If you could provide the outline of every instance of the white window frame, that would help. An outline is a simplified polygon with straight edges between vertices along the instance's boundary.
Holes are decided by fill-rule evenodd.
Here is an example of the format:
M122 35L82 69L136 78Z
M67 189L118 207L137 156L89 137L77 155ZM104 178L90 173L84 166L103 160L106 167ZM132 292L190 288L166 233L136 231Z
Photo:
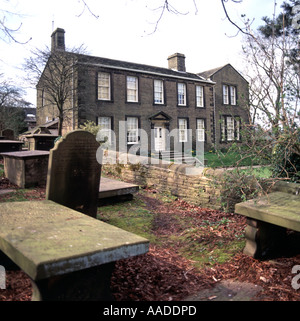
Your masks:
M236 105L236 87L234 86L230 86L230 104L232 105Z
M223 85L223 104L225 105L229 105L229 86L227 85Z
M198 118L200 119L197 119L197 141L202 142L206 141L205 140L205 121L206 120Z
M154 104L164 104L164 84L162 80L154 80Z
M111 77L110 73L104 72L98 72L98 100L110 101L111 99Z
M104 140L106 136L108 138L107 142L110 146L111 142L111 138L112 122L112 117L101 116L99 117L98 118L98 124L100 127L100 135L101 139L99 140Z
M240 132L241 122L240 118L236 118L235 121L235 127L236 135L235 139L238 141L242 140L241 139L241 135Z
M178 106L186 106L187 102L186 95L187 90L186 88L186 84L184 83L178 83L177 88L178 104Z
M204 86L197 85L196 88L196 107L198 107L203 108L204 106Z
M127 102L138 102L138 77L132 76L127 76L126 79L127 97Z
M127 144L138 144L139 140L139 121L138 117L127 117L126 119L127 137Z
M234 117L230 116L227 116L226 119L227 135L227 141L234 141L235 139L235 122Z
M179 142L187 142L188 140L188 122L186 118L178 118L178 122L179 138Z

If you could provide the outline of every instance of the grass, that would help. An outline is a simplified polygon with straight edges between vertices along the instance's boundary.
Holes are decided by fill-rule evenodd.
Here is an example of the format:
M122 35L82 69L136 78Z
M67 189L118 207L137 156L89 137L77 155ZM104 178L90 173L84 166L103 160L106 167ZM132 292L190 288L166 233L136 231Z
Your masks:
M188 259L192 260L195 267L200 268L218 263L223 263L227 261L235 254L243 248L245 244L243 231L237 231L234 226L234 221L225 217L217 221L211 221L209 218L205 220L195 217L196 212L188 208L184 215L172 210L174 203L173 197L163 194L150 194L159 202L163 202L168 209L168 214L151 211L143 201L137 196L132 200L125 203L108 205L104 206L98 208L98 218L108 223L128 231L139 235L149 239L151 244L171 249L176 253ZM187 211L191 214L186 215Z
M207 166L210 167L214 168L219 167L228 167L235 166L240 160L239 166L243 166L260 165L261 163L258 159L254 159L250 156L242 160L241 159L242 157L239 153L235 152L229 152L223 153L220 151L216 152L206 152L204 153L204 157L207 161Z
M124 203L118 203L110 205L102 206L98 211L98 218L105 222L123 229L133 233L137 234L150 240L150 242L156 242L155 236L151 234L151 229L153 216L149 210L147 210L145 204L140 200L135 198L131 201L128 201Z

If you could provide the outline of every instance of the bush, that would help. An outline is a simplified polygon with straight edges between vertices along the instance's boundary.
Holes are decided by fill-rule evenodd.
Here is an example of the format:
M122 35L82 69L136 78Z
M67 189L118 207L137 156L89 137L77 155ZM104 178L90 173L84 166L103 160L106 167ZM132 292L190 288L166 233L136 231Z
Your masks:
M300 183L300 155L294 151L297 144L299 149L300 141L300 130L298 129L296 141L290 144L290 140L283 136L279 139L273 150L272 160L273 170L273 177L277 177L286 178L295 183Z

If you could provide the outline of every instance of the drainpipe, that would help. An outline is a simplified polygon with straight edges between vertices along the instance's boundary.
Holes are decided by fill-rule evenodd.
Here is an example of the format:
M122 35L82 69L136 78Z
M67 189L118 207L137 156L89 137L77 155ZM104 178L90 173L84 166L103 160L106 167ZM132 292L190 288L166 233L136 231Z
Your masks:
M213 85L213 130L214 138L213 143L214 141L214 146L216 149L216 117L217 119L216 114L216 104L215 89L215 85Z

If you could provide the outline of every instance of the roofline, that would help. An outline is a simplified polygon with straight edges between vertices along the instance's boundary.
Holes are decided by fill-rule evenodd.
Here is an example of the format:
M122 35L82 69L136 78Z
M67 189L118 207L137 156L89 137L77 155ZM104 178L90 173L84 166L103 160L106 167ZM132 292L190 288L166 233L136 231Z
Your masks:
M241 73L242 72L240 72L229 63L228 63L224 65L223 66L212 69L211 70L212 70L216 70L214 72L209 75L209 77L212 77L213 76L220 71L226 67L229 66L235 70L247 83L249 83ZM201 72L197 75L200 75L202 73L206 73L204 72L210 71L210 70L206 70L208 71Z
M79 62L79 61L76 63L83 65L87 65L96 66L104 68L114 69L119 70L132 71L138 73L148 74L172 78L181 79L199 82L215 85L217 83L216 82L209 80L204 79L204 78L199 75L195 74L195 76L199 77L199 79L177 75L173 75L151 71L148 71L139 69L122 67L108 65L99 63L85 62Z

